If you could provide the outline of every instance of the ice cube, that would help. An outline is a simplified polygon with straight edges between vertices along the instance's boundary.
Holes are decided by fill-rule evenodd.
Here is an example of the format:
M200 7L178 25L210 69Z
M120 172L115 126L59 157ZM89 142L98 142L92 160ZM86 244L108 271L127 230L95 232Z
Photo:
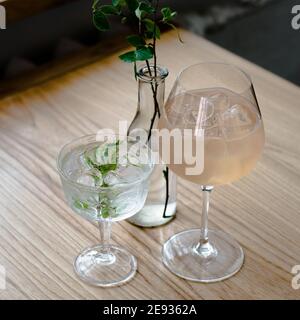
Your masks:
M247 125L252 122L245 107L241 105L236 104L232 106L222 114L222 118L223 122L226 127L232 127L243 126Z
M103 177L100 171L95 169L93 169L89 171L89 173L92 177L94 180L95 186L102 186L103 182Z
M197 122L197 120L199 113L199 107L192 107L194 108L190 108L190 110L185 113L184 112L183 118L185 122L186 125L190 125L195 126Z
M85 186L89 186L94 187L95 185L95 181L91 175L84 173L83 173L77 177L76 182Z
M120 176L119 176L117 172L115 172L111 171L107 173L104 177L104 183L108 185L109 186L111 186L122 183L124 182Z
M213 105L215 110L221 112L225 110L229 107L229 100L228 96L223 93L219 92L213 95L208 97L208 99Z
M87 161L85 153L84 152L80 154L79 157L78 162L79 160L79 168L81 168L85 170L89 170L90 168L90 166Z
M129 183L138 180L143 174L143 169L142 165L137 166L129 164L129 165L122 167L119 168L118 173L119 178L123 180L121 181L124 181Z
M219 138L223 137L223 133L222 128L218 126L213 126L215 127L210 127L205 129L204 132L205 137Z
M128 163L126 163L130 166L140 167L141 166L144 164L148 164L149 162L150 153L149 155L146 149L141 146L139 147L140 146L136 147L131 147L127 155Z
M253 131L255 127L256 121L250 117L250 111L244 105L235 104L222 114L222 127L225 138L230 139L240 139L244 137Z
M92 187L101 186L103 182L103 179L101 174L100 171L96 170L77 170L73 172L72 173L72 180L82 185Z
M198 100L198 105L191 106L190 110L184 114L184 118L186 125L186 127L191 127L199 129L215 126L217 125L217 119L215 116L215 112L214 104L206 97L201 97L199 101Z

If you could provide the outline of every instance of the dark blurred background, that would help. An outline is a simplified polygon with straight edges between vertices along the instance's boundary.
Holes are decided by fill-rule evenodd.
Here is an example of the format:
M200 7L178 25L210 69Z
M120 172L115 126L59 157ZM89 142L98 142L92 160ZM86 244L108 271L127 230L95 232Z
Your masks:
M17 88L23 80L34 74L38 81L45 79L44 73L51 68L51 75L71 69L95 59L99 53L108 49L104 47L124 46L124 35L131 30L115 22L114 32L102 34L95 29L91 22L91 0L2 0L0 4L5 5L7 13L7 30L0 30L0 93L4 94ZM300 81L300 31L293 30L291 26L292 7L300 2L295 0L167 0L161 1L178 11L177 23L181 26L203 36L229 50L299 85ZM107 38L111 45L107 45ZM58 66L56 73L54 66ZM104 0L107 4L110 0Z

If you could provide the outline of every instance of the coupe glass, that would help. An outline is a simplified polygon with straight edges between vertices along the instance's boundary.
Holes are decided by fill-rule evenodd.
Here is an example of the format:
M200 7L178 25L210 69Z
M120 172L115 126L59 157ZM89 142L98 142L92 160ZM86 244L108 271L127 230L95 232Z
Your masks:
M184 231L171 237L163 246L163 263L175 274L186 279L202 282L214 282L228 278L236 273L241 268L244 258L243 250L237 242L229 235L219 230L208 229L209 198L214 186L228 184L248 174L254 167L263 149L264 143L264 129L261 115L251 79L246 73L234 66L222 63L202 63L186 68L181 72L176 81L166 104L159 125L160 129L172 130L177 129L182 132L182 141L170 146L175 150L169 159L165 159L161 147L161 156L165 163L170 162L170 169L183 178L201 186L203 202L202 213L202 228ZM195 146L200 146L196 151L197 171L192 172L191 160L193 156L175 148L182 144L185 146L189 144L194 152ZM181 153L185 159L180 163L173 160ZM192 133L188 136L184 135L185 130Z
M100 231L100 244L88 248L79 254L74 263L74 269L78 276L87 283L98 286L107 287L123 284L133 277L137 268L136 258L120 246L110 244L111 222L125 220L139 211L143 207L148 191L148 179L153 168L150 155L150 151L147 146L128 137L124 138L113 136L103 136L94 134L79 138L65 145L59 153L57 164L63 188L67 202L73 211L85 218L98 224Z

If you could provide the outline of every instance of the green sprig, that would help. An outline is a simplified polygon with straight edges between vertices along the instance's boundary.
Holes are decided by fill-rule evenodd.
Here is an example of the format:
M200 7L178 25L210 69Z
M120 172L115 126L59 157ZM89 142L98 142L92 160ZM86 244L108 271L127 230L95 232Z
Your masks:
M101 0L94 0L92 7L93 13L93 22L97 29L101 31L106 31L110 29L110 24L109 22L110 16L118 16L122 23L126 23L130 20L135 19L139 29L139 34L130 35L126 38L128 43L134 47L134 49L119 56L122 61L135 64L139 61L147 61L156 57L156 39L160 39L161 31L160 25L167 25L176 29L173 23L173 19L176 17L177 13L168 7L164 7L159 10L158 5L159 1L143 0L112 0L111 4L101 5ZM179 38L181 42L180 35Z
M161 32L160 25L166 25L176 30L180 41L183 42L177 29L173 22L174 18L177 16L177 12L168 7L164 7L159 10L159 0L112 0L111 5L101 5L99 0L94 0L93 5L93 21L97 29L101 31L106 31L110 29L109 19L111 15L118 16L123 24L135 19L139 31L137 36L136 34L127 37L127 42L135 48L119 56L122 61L129 63L133 63L135 80L137 77L137 61L145 61L149 71L149 75L152 76L149 60L153 58L154 76L157 77L157 58L156 47L157 39L160 39ZM160 112L157 97L157 93L158 83L151 83L151 87L154 101L154 112L149 130L148 141L151 137L151 132L156 118L160 116ZM166 198L163 216L165 217L167 207L169 198L168 181L169 173L168 168L163 173L166 183ZM98 168L105 171L111 168Z

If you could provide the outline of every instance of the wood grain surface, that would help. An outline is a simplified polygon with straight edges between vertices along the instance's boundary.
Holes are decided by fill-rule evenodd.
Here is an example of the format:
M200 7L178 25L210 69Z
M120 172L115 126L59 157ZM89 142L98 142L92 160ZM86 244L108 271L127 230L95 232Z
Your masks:
M233 235L243 247L246 257L244 266L238 274L223 282L212 284L202 284L185 281L167 271L161 261L161 246L174 233L200 225L201 194L197 186L182 180L178 182L178 207L177 218L169 224L160 228L148 229L138 228L124 221L113 226L113 241L128 248L138 259L138 272L133 281L122 287L103 289L89 286L78 280L73 272L72 261L81 249L98 241L98 232L95 226L75 215L66 205L56 168L56 156L62 145L75 137L96 131L102 127L116 127L118 119L132 119L136 106L137 90L130 65L120 62L117 57L119 53L102 59L90 65L39 86L0 101L0 264L5 267L7 277L6 290L0 290L0 299L232 299L299 299L300 291L292 288L292 267L300 263L300 111L300 88L190 33L182 31L184 45L179 43L174 32L164 35L159 47L160 64L168 67L170 71L167 88L168 92L177 74L184 66L201 61L226 61L240 66L252 76L265 123L266 145L264 153L256 168L249 176L234 184L217 188L213 194L209 226L222 229Z

